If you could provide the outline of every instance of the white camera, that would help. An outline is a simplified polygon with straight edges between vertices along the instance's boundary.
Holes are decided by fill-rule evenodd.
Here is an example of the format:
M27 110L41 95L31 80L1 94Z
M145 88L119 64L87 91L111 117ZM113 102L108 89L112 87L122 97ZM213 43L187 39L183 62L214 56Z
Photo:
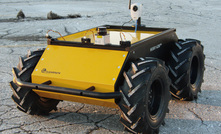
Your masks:
M142 9L142 4L138 3L133 3L135 4L132 4L130 9L131 13L131 16L133 20L138 20L139 17L141 17Z

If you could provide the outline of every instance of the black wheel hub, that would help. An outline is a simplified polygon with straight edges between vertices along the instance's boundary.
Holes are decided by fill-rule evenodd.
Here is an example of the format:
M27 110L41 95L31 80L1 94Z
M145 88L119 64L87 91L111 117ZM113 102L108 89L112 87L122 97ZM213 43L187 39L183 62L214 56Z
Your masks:
M151 88L149 92L148 108L148 110L152 118L155 118L157 116L161 105L162 95L163 86L161 80L158 79L156 80L152 83Z
M195 57L197 56L193 57L191 64L190 75L190 82L193 87L196 87L199 82L199 74L200 76L199 69L199 62L197 57Z

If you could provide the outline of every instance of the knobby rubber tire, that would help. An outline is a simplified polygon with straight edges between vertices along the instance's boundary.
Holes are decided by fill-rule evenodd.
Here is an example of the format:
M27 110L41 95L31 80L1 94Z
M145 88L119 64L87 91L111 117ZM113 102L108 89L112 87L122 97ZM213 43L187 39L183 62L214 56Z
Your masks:
M204 70L205 70L204 64L205 56L203 52L203 46L202 46L200 41L192 39L188 39L184 40L180 40L172 45L170 59L167 61L167 65L170 71L169 72L169 77L171 78L172 82L170 90L171 94L175 97L181 100L186 100L190 101L196 99L197 99L198 92L201 92L201 85L203 81Z
M16 104L18 109L22 111L23 112L33 115L43 115L47 114L51 111L53 110L57 110L57 108L56 107L59 102L59 100L50 99L41 97L35 93L32 89L22 88L18 86L12 81L10 83L13 93L12 98L13 100ZM38 49L40 50L33 51L29 51L27 55L19 58L19 63L16 69L17 70L19 71L18 76L21 80L27 82L31 82L31 75L38 62L44 51L44 49Z
M125 79L123 83L119 88L120 93L121 92L122 96L121 100L117 103L121 111L121 117L120 121L128 130L134 133L159 133L159 127L164 123L164 119L167 111L169 113L168 105L171 95L169 92L170 80L168 76L168 68L164 64L164 62L158 59L154 58L140 58L139 60L131 63L131 66L127 72L126 70L123 74Z

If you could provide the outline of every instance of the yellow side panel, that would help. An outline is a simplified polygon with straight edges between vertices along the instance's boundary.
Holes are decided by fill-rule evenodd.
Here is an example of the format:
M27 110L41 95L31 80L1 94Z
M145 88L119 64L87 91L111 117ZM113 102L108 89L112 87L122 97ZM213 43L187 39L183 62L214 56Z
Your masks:
M32 83L39 83L37 84L43 83L46 81L51 80L52 82L51 86L55 86L62 87L78 89L84 90L92 86L96 86L94 92L114 92L114 85L117 79L128 53L127 51L108 50L102 49L98 49L75 47L62 46L48 45L46 49L38 63L32 75ZM79 102L84 102L79 97L73 96L66 96L67 100L66 98L61 99L62 94L57 95L47 92L40 92L39 90L35 90L38 94L45 97L57 99L74 101L79 100ZM114 99L97 99L85 97L83 100L89 101L94 100L98 100L102 103L107 102L114 103Z

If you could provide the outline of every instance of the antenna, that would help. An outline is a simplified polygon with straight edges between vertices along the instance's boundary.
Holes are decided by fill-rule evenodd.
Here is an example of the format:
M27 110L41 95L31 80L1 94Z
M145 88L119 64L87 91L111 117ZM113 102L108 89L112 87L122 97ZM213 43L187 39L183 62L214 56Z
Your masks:
M131 0L129 0L129 11L131 8Z

